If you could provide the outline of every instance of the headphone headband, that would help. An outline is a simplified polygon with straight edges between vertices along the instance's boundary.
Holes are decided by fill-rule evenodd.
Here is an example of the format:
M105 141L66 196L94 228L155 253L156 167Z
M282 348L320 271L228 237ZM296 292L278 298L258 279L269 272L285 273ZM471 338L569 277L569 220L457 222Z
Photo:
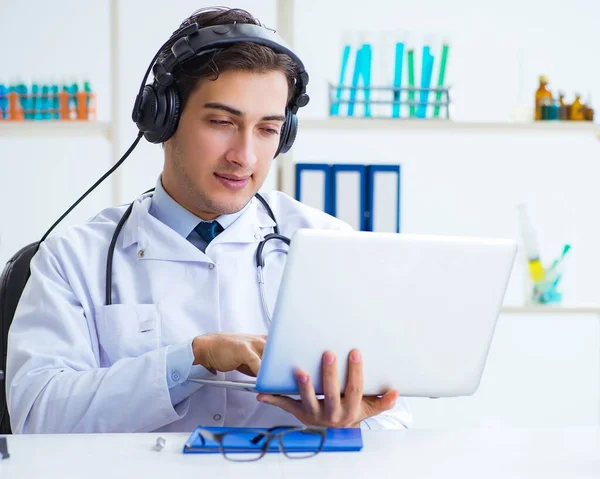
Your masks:
M173 81L173 72L175 68L192 58L214 52L215 50L243 42L255 43L269 47L275 51L289 56L298 68L297 84L290 107L294 115L302 107L308 103L308 99L305 95L309 77L300 58L292 51L284 40L274 31L262 26L251 24L233 23L199 28L197 24L192 24L185 27L186 33L173 44L170 52L165 59L157 61L153 68L153 73L158 84L164 87L169 86Z

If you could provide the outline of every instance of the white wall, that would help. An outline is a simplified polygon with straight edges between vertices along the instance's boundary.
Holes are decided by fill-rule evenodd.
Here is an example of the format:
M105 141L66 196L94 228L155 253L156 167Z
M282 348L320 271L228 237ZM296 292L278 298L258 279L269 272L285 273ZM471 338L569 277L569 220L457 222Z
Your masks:
M508 120L512 108L520 100L531 107L538 76L543 73L549 76L551 87L564 89L569 100L573 91L578 90L583 94L594 90L600 82L600 66L593 60L600 38L597 21L600 15L600 3L594 0L536 0L530 1L514 0L492 1L470 0L429 0L425 2L402 0L329 0L297 0L294 43L311 76L310 91L313 100L303 111L304 116L319 117L327 115L326 81L337 82L341 55L341 38L344 31L362 31L370 34L369 39L376 42L380 37L372 34L376 31L409 31L408 39L416 48L415 68L418 82L420 67L420 50L426 37L436 42L445 36L451 43L446 82L452 86L454 104L453 117L458 120ZM434 48L435 62L439 65L439 51Z
M597 218L600 143L589 133L558 134L457 131L318 132L302 129L294 153L294 161L335 162L390 162L403 164L402 231L517 237L514 203L526 200L539 232L544 259L552 258L568 240L575 247L563 282L568 304L599 303L600 227ZM336 80L339 58L339 39L343 30L410 29L417 46L425 34L446 34L452 42L447 81L453 85L453 118L468 121L508 121L515 104L531 105L538 74L546 73L553 87L586 93L600 83L600 65L596 60L599 35L600 1L574 0L568 4L558 0L485 2L470 0L416 2L387 0L343 1L297 0L294 43L311 76L309 89L312 99L299 118L327 116L326 82ZM141 78L154 52L187 15L209 2L120 0L118 110L110 109L109 1L29 0L26 10L14 1L2 1L0 39L4 46L0 82L63 79L90 79L98 97L98 118L119 123L120 151L124 152L137 133L129 116ZM572 425L600 423L600 349L599 326L595 318L501 316L480 391L474 398L451 400L414 400L415 425ZM37 238L111 164L109 143L100 138L0 138L0 265L22 245ZM123 167L118 202L126 202L153 185L162 165L162 149L143 141ZM80 222L112 202L109 182L78 208L65 223ZM245 0L235 4L256 14L268 25L275 25L275 0ZM524 271L518 263L507 293L507 304L522 303ZM266 186L271 189L275 183L273 174Z
M292 155L292 162L355 163L394 163L402 165L402 232L512 237L518 239L515 204L526 201L539 235L543 259L546 263L558 255L567 241L574 246L563 283L566 305L600 304L600 281L598 277L600 224L597 220L600 143L592 132L549 133L528 131L388 129L384 131L319 131L303 127ZM311 104L302 112L305 118L324 118L328 115L327 82L337 82L342 34L345 30L410 29L418 57L424 37L431 34L448 37L452 44L448 67L448 82L453 88L452 118L461 121L509 121L517 107L532 107L538 74L548 74L552 88L565 90L569 102L576 90L585 95L600 83L600 65L592 60L600 34L594 24L600 13L600 3L589 0L574 1L568 10L579 12L576 26L569 22L563 1L523 1L485 2L470 0L416 2L373 0L367 3L356 0L324 2L305 0L297 3L294 43L311 76ZM479 391L472 397L440 400L410 399L416 427L594 426L600 425L600 324L597 316L557 315L501 315ZM521 261L516 263L506 296L506 304L523 304L527 274ZM377 37L370 36L376 47Z
M593 315L570 316L540 315L501 315L494 336L480 386L474 395L466 397L435 399L421 398L411 398L407 400L412 411L414 420L413 427L423 428L438 427L579 427L600 426L600 322L598 317Z
M423 233L518 237L515 204L526 201L538 231L544 261L557 257L566 241L574 245L567 266L564 279L565 304L600 304L600 280L598 276L600 225L595 219L600 201L600 190L596 187L600 173L600 164L592 154L600 148L600 143L590 134L549 135L544 133L530 134L481 133L477 135L461 132L367 132L350 135L335 131L317 132L304 130L296 146L293 159L306 162L397 163L402 165L401 207L402 211L402 232ZM506 297L507 304L522 304L525 273L519 261L515 267Z
M419 232L518 237L515 204L526 201L538 232L543 260L547 263L560 254L564 242L574 245L564 280L565 302L571 304L600 304L600 278L597 272L600 261L600 222L595 220L600 197L596 184L599 172L600 142L592 132L542 133L527 131L441 131L389 129L384 131L319 131L302 127L302 118L324 118L328 115L327 82L337 82L341 52L341 41L344 31L402 30L411 32L410 38L419 53L425 37L448 38L451 42L447 82L454 87L452 118L459 121L509 121L516 105L532 106L538 74L549 75L551 87L565 90L569 101L574 90L586 94L600 84L600 63L592 61L600 36L595 22L600 16L600 2L577 0L570 4L569 11L578 12L576 25L561 14L566 4L558 0L485 2L470 0L416 2L377 0L366 3L360 0L334 1L303 0L296 3L294 47L305 63L311 78L309 88L312 99L300 117L300 132L293 154L293 162L362 163L394 163L402 165L402 231ZM522 304L526 274L520 261L515 268L506 299L509 304Z
M13 84L22 79L29 87L33 81L62 83L89 79L97 95L98 121L110 121L109 40L109 13L108 2L80 2L76 0L61 0L55 3L36 0L24 4L4 1L0 7L2 22L0 41L4 46L0 71L0 82ZM4 265L10 256L27 243L38 240L54 221L110 167L110 144L100 137L83 137L71 138L60 135L56 138L28 136L13 138L0 137L0 264ZM111 200L110 184L106 183L97 189L63 224L81 222L109 204Z

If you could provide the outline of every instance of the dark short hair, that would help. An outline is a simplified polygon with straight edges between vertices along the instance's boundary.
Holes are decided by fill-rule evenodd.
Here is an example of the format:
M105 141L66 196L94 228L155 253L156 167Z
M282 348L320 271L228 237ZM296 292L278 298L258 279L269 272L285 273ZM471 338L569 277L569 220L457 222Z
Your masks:
M286 54L278 53L269 47L253 43L237 43L198 58L189 60L174 70L173 75L180 99L180 108L182 112L191 94L203 79L216 80L220 73L230 70L264 73L272 71L280 71L286 75L288 86L288 94L287 103L289 103L294 92L296 80L298 76L298 68L294 61ZM197 23L201 28L216 25L237 23L262 25L260 21L248 12L238 8L215 7L208 9L200 9L181 23L180 28L192 23ZM166 57L171 49L170 43L160 54L159 59Z

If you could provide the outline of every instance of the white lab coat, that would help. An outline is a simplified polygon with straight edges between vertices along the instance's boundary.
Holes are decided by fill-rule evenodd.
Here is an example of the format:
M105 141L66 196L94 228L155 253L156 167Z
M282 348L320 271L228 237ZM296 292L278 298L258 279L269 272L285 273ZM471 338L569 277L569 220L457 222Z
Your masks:
M7 396L13 432L109 432L192 431L197 425L218 426L268 426L297 423L294 417L277 408L257 402L253 393L204 386L174 407L171 402L166 377L166 348L189 340L198 335L215 332L239 332L267 335L269 323L261 305L254 256L259 241L272 230L274 223L255 198L244 213L208 246L205 254L149 213L150 194L138 198L117 242L113 263L113 305L105 306L106 255L112 235L126 207L108 208L90 221L53 235L43 244L31 264L31 276L19 304L9 335L7 366ZM346 224L319 211L308 207L279 192L264 195L278 220L281 233L290 237L297 228L350 228ZM285 262L285 244L272 241L266 244L265 288L267 301L272 312ZM402 427L411 420L404 401L400 400L394 410L368 422L368 427ZM219 377L230 379L248 378L240 373L234 372Z

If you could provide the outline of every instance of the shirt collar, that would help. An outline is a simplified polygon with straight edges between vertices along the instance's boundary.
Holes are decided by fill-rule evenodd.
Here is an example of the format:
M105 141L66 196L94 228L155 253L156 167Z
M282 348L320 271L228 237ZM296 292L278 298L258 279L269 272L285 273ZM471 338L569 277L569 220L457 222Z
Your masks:
M162 185L161 177L159 176L152 199L149 213L157 219L168 226L184 238L187 238L197 225L202 221L207 221L195 215L181 205L168 194ZM226 229L239 218L246 209L250 202L237 212L232 214L222 215L216 218L221 226Z

